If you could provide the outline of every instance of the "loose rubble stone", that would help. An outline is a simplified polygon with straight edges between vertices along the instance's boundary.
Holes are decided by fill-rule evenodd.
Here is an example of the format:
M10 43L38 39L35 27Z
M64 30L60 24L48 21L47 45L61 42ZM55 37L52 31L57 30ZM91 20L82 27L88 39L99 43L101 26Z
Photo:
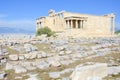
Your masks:
M6 65L5 70L9 70L13 69L13 65L9 63L6 63Z
M55 79L60 77L60 73L58 72L51 72L50 74L49 72L49 77L52 78L54 78Z
M14 44L14 42L9 42L8 44L9 46L13 46Z
M50 43L57 45L64 45L68 43L68 41L66 40L61 39L53 41Z
M87 80L102 80L102 78L100 77L88 77Z
M25 51L29 53L30 52L32 51L31 48L27 47L26 49L25 47Z
M64 65L70 65L68 64L75 62L72 60L64 60L59 62Z
M8 59L4 58L0 60L2 64L6 63L8 61L6 60Z
M13 69L15 70L15 73L24 73L28 71L23 67L19 65L16 65L16 67L15 65Z
M9 59L14 61L18 60L18 55L16 54L12 54L14 55L9 55Z
M61 56L65 55L65 52L64 51L60 51L59 54Z
M67 73L73 72L75 69L73 68L68 68L63 70L59 73L62 75L66 74Z
M37 47L34 46L30 44L24 44L24 47L25 51L29 53L30 52L39 50L37 48Z
M35 59L37 57L37 53L36 53L32 52L34 53L29 53L30 57L30 59Z
M40 62L36 65L37 67L38 68L43 70L44 69L48 68L48 67L51 65L46 62L46 61L42 61Z
M0 49L0 56L4 55L8 55L9 54L7 50L6 49L2 49L1 51Z
M31 66L26 66L24 67L28 70L33 70L37 69L37 67Z
M73 51L67 51L64 53L69 54L73 53L71 52Z
M4 80L4 78L8 75L5 73L0 73L0 79Z
M47 57L47 53L43 51L39 52L41 53L42 58L46 58Z
M30 53L24 54L26 60L27 59L33 59L37 58L37 53L32 52Z
M42 54L38 53L37 56L38 59L42 58Z
M29 74L30 78L24 80L40 80L42 79L38 79L37 75L39 74Z
M31 77L27 79L24 80L40 80L36 77Z
M120 80L120 78L116 78L115 80Z
M62 78L62 80L71 80L68 78Z
M56 47L55 50L58 52L66 50L65 49L65 47L63 46L58 46L60 47Z
M15 76L15 80L21 80L23 78L20 76Z
M33 46L31 47L32 51L37 51L39 49L35 46Z
M19 55L19 60L24 60L25 59L24 55Z
M108 74L111 75L118 75L120 72L120 66L111 66L113 67L108 67Z
M53 58L48 58L48 60L49 64L55 67L57 67L61 66L61 63L57 60L56 60Z

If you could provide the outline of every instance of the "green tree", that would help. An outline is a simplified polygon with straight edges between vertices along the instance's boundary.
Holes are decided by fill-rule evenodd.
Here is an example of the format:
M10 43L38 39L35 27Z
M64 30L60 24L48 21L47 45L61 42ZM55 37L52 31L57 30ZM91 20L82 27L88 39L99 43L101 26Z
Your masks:
M47 37L49 37L53 35L54 33L51 29L47 27L43 27L43 28L38 29L36 33L36 36L38 36L43 34L47 34Z

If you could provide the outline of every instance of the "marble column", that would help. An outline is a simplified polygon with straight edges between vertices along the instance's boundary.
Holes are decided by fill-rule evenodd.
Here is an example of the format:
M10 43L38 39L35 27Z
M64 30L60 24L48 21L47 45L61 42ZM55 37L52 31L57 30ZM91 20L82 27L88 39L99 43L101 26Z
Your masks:
M76 28L78 28L78 20L76 20Z
M67 30L68 26L68 22L69 21L65 20L65 27Z
M80 19L78 25L79 27L77 28L81 28L80 23Z
M71 19L70 21L70 29L71 27Z
M68 19L68 26L67 24L68 28L70 28L70 23Z
M113 20L111 22L112 26L112 36L114 33L114 17L110 18Z
M82 30L82 20L80 20L80 27Z
M36 30L39 28L38 23L36 23Z
M84 25L84 21L82 19L82 29Z
M73 21L71 19L71 28L73 28Z
M39 28L41 28L41 21L39 24Z
M38 28L40 28L40 23L38 23Z
M64 21L66 22L66 29L70 28L69 27L69 23L68 25L69 20Z

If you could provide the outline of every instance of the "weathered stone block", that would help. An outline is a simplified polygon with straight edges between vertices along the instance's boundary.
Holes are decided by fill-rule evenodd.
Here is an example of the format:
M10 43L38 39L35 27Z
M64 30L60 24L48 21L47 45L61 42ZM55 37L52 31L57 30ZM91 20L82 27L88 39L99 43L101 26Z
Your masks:
M12 54L14 55L9 55L9 59L14 61L17 60L18 60L18 55L16 54Z
M107 64L105 63L97 63L93 65L86 65L84 66L78 65L75 70L70 77L72 80L86 80L90 78L92 79L90 80L92 80L97 77L98 77L102 78L107 76Z

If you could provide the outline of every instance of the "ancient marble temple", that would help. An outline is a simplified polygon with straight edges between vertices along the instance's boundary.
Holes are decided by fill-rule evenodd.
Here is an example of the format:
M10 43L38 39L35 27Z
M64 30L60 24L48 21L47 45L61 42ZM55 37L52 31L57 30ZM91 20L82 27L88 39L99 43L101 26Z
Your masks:
M114 35L114 21L115 15L113 13L105 15L98 16L94 15L84 14L69 12L63 11L59 12L55 12L55 10L51 10L48 12L48 16L41 17L36 19L36 30L43 27L48 27L52 30L56 32L64 33L64 35L70 36L74 36L87 37L91 36L96 37L105 37Z

